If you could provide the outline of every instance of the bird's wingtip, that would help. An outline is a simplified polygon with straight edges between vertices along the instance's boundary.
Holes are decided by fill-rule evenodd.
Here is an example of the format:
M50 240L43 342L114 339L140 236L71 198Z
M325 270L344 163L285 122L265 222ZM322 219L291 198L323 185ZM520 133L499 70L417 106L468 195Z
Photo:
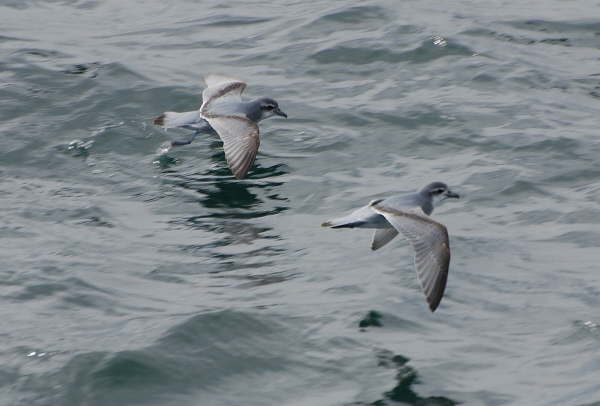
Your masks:
M436 311L440 304L442 299L442 296L438 297L427 298L429 308L432 313Z
M325 221L327 222L323 222L321 225L321 227L329 227L333 224L329 221Z

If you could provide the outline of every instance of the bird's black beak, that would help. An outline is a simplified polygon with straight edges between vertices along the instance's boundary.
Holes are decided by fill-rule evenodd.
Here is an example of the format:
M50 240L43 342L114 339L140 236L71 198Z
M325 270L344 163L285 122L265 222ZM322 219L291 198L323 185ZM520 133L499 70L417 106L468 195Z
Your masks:
M455 193L451 191L449 191L445 194L446 196L446 198L456 198L456 199L460 198L459 194Z
M278 107L274 109L273 108L273 113L280 116L287 118L288 118L287 114L284 112Z

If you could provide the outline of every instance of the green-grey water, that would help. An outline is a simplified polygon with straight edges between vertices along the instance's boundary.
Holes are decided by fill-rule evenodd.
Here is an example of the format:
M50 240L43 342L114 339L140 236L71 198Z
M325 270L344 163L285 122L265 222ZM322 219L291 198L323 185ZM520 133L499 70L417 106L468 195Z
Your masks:
M600 405L600 208L600 147L598 130L600 101L600 4L592 1L290 1L66 1L6 0L0 2L0 405L289 405ZM433 180L445 181L464 197L435 209L434 218L449 227L452 260L446 294L438 311L430 314L415 276L410 248L399 240L371 253L369 231L322 229L319 223L378 197L414 190ZM221 72L248 81L247 97L274 96L291 118L263 121L260 153L246 180L231 177L218 138L204 137L187 146L158 155L162 143L187 137L187 130L160 130L150 120L165 110L186 111L199 106L204 74Z

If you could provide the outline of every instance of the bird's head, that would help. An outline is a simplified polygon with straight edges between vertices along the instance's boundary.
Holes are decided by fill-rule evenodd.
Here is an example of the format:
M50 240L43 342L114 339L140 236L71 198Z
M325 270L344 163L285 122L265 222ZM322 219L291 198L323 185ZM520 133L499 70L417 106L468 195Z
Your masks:
M439 182L433 182L424 187L420 192L423 195L431 199L434 205L446 199L450 198L454 198L458 199L460 196L456 193L452 192L449 187L445 183Z
M266 97L256 100L259 104L261 113L261 119L269 118L270 117L276 115L287 118L287 114L280 109L278 104L275 100L271 98Z

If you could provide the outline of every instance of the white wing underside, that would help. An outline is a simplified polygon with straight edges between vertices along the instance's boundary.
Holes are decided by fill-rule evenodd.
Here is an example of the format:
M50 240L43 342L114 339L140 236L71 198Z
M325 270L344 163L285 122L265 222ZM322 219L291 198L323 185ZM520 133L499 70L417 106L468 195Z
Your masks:
M229 166L235 177L239 179L243 178L254 163L260 142L259 137L259 129L257 124L245 118L237 116L213 116L208 119L209 123L219 135L223 142L224 151Z
M405 236L410 243L414 251L414 258L417 275L430 307L431 311L435 311L443 296L447 280L450 258L449 240L446 227L423 214L416 211L403 211L379 205L373 205L373 210L384 216L389 223L399 232Z
M373 235L371 247L372 250L376 250L384 246L388 243L398 235L398 231L394 228L384 228L382 229L377 229Z
M226 159L231 170L236 178L242 179L251 167L254 162L259 145L259 129L257 125L241 113L234 113L229 106L241 101L241 95L247 85L239 80L217 75L210 75L205 78L207 86L202 95L203 103L200 109L200 114L218 134L223 142Z

